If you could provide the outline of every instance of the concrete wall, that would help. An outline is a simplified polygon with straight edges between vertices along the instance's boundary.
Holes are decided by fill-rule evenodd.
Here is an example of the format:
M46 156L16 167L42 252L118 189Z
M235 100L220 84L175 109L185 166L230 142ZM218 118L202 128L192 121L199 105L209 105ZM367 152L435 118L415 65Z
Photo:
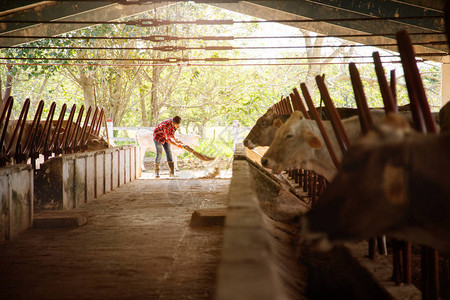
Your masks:
M131 145L90 152L64 155L52 158L41 165L34 178L35 185L34 196L35 200L34 207L37 210L66 210L78 207L84 203L112 190L139 177L136 166L141 162L136 162L140 157L137 152L140 148Z
M233 165L233 176L230 184L228 198L229 202L225 224L223 245L220 264L218 271L216 300L226 299L288 299L276 270L273 251L268 234L265 228L257 194L253 187L253 178L249 164L245 159L245 153L241 145L236 147Z
M16 165L9 167L4 167L0 168L0 242L2 241L11 239L19 233L31 227L33 222L33 171L30 165Z

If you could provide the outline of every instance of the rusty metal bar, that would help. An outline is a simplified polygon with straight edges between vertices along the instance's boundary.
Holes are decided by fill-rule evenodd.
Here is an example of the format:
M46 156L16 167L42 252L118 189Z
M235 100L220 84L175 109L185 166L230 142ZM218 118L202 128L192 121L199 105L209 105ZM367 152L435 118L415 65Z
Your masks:
M294 106L295 108L297 104L298 110L300 110L306 119L310 119L310 116L306 109L306 108L298 91L297 88L294 88L293 91L295 97L293 103L295 103Z
M395 69L394 69L390 71L390 89L395 103L397 103L397 97L396 80L396 74Z
M410 96L411 102L416 101L420 109L420 113L423 117L427 132L433 133L437 133L436 125L433 117L431 113L423 84L415 59L415 53L412 44L412 42L407 32L404 30L397 33L398 46L404 70L406 84L407 84L408 93ZM411 98L411 91L413 96Z
M411 265L411 243L404 241L398 241L400 246L393 249L393 255L399 257L396 261L395 256L393 263L394 267L394 271L393 278L397 281L399 277L400 281L406 284L411 284L412 280ZM390 89L395 103L397 108L397 99L396 78L396 74L395 70L390 70ZM401 270L400 274L394 274L399 269Z
M72 129L72 133L69 140L68 147L70 151L73 151L75 147L78 142L79 137L78 136L81 126L81 122L84 112L84 105L82 105L79 110L76 123L74 124L72 124L76 127Z
M89 137L95 129L94 128L95 125L97 121L97 116L99 115L99 111L98 107L96 107L92 118L90 122L89 129L88 128L87 133L84 137L82 141L81 147L84 151L87 147L87 145ZM89 121L88 119L87 121Z
M66 114L67 106L65 102L61 108L61 111L59 115L58 121L56 123L55 132L52 139L52 144L51 151L57 155L62 153L62 150L60 140L61 129L64 121L64 115ZM61 139L61 141L63 136L62 134Z
M367 102L363 87L361 80L360 75L354 63L350 63L349 68L352 84L358 109L358 113L363 134L366 134L373 126L373 122ZM388 253L387 252L386 241L384 236L380 236L375 239L369 239L369 258L374 260L375 256L375 245L379 246L378 247L379 253L384 255Z
M327 89L325 85L324 78L318 74L315 78L318 85L321 96L325 104L326 112L330 115L328 116L332 123L338 142L343 153L346 152L350 144L346 133L336 109L332 101Z
M369 37L376 37L395 36L396 33L388 32L381 32L383 33L367 34L334 34L314 36L294 35L270 36L180 36L162 35L128 36L124 37L122 36L62 36L40 35L29 35L25 36L21 35L2 35L0 38L9 39L27 38L36 39L47 39L70 40L76 39L79 40L142 40L156 42L162 42L182 40L202 40L215 41L249 39L316 39L318 38L323 39L332 37L333 38ZM414 32L409 35L427 36L434 35L444 35L446 32Z
M15 150L14 157L16 160L16 155L20 160L20 153L22 153L22 148L21 141L23 133L30 104L30 99L27 98L25 101L15 128L8 147L6 153L9 157L10 156L11 150L15 140L18 131L17 141Z
M0 126L1 131L0 140L0 146L4 146L3 145L6 135L7 129L8 123L9 125L9 120L12 110L13 101L13 97L9 96L5 103L3 108L2 113L0 116Z
M12 111L13 101L13 97L9 96L5 103L3 107L2 113L0 117L0 124L1 128L0 141L0 167L5 166L7 162L10 162L10 160L6 153L6 149L5 140L7 129L9 122L10 116Z
M35 171L36 167L36 159L39 157L39 153L36 152L36 145L35 141L36 141L41 118L44 105L44 101L42 99L38 105L34 118L33 122L29 131L26 141L24 145L24 149L22 154L23 156L21 162L25 161L29 158L31 158L31 163Z
M152 18L124 21L95 21L59 20L2 20L0 23L12 23L35 24L41 23L44 24L70 24L93 25L99 24L122 25L146 27L152 27L172 25L182 24L191 25L225 25L244 24L267 23L307 23L332 22L355 22L392 21L405 20L428 19L443 19L442 15L425 16L373 17L340 18L304 19L283 19L261 20L244 20L222 19L215 19L209 20L205 19L189 20L167 20Z
M398 284L402 282L406 284L411 284L412 280L411 265L411 243L404 241L396 241L399 243L399 247L393 248L393 265L394 269L393 277ZM390 70L390 88L394 101L396 108L397 106L397 99L396 78L396 74L395 70ZM400 274L396 274L397 271Z
M100 131L102 119L105 117L104 108L101 108L99 118L97 123L97 127L96 125L95 130L93 134L97 136L98 136Z
M360 75L355 64L350 62L349 68L351 79L352 84L358 109L358 113L363 134L365 134L371 129L373 125L373 121L371 116L365 95L362 82L361 81Z
M37 151L43 154L44 156L44 160L48 160L46 159L52 154L49 150L49 139L51 136L51 132L53 119L56 106L56 102L52 102L50 106L46 121L44 127L41 137L37 146Z
M284 104L288 115L289 113L289 115L292 114L293 110L293 109L291 105L289 96L285 98L284 99Z
M287 115L290 114L289 111L289 109L286 102L286 98L284 97L282 97L281 102L280 101L283 111L283 113Z
M66 110L67 107L65 103L64 103L61 109L60 115L58 119L52 139L51 146L49 150L55 154L56 155L61 154L62 152L62 148L61 150L59 139L63 122L64 117Z
M286 114L286 109L284 105L284 98L282 95L281 98L279 102L278 101L279 109L280 113L284 115Z
M76 152L77 151L81 149L84 142L86 136L87 130L88 125L92 108L90 105L87 111L83 126L80 137L77 141L77 142L74 148Z
M375 66L375 70L377 75L378 81L386 112L397 112L398 110L396 103L392 94L392 90L390 88L386 79L384 70L381 61L380 56L378 52L373 52L373 57Z
M66 152L69 148L68 147L68 143L71 130L73 121L74 114L76 109L76 105L74 103L73 105L70 112L69 117L66 123L66 128L65 126L60 146L60 148Z
M301 88L303 96L309 108L309 111L312 113L313 117L316 121L323 138L327 147L329 153L333 162L337 169L338 167L339 169L340 164L327 133L324 127L316 108L315 107L313 102L306 85L305 83L301 83Z
M416 128L423 133L437 133L437 129L430 111L424 88L417 65L415 61L415 53L409 36L407 32L403 30L397 33L397 41L403 67L412 110ZM422 246L422 299L431 300L439 299L439 279L438 252L430 247Z

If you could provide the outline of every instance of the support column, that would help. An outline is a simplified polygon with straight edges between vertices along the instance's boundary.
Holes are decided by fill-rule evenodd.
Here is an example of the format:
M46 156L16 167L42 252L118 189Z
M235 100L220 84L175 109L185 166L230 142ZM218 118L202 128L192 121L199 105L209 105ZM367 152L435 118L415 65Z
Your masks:
M441 79L441 107L444 105L448 102L450 102L450 55L448 55L442 60Z

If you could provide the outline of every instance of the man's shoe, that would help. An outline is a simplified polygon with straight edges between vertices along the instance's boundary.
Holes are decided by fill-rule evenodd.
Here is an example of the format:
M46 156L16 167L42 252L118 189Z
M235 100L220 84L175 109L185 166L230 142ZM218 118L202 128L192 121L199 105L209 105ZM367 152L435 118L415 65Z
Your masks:
M160 178L160 165L159 163L155 163L155 178Z
M175 175L174 164L174 162L168 162L168 163L170 170L170 177L177 177L179 176Z

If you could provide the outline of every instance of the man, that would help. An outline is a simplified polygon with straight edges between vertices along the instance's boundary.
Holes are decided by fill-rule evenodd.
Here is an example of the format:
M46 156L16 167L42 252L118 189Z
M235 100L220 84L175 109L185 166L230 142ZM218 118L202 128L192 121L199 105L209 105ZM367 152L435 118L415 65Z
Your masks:
M155 163L155 177L158 178L160 177L160 163L162 155L163 146L166 154L167 160L170 170L170 177L175 177L174 165L171 148L170 144L174 145L178 147L182 148L182 142L178 140L174 137L175 132L179 127L181 123L181 117L175 115L175 117L165 120L157 125L153 133L153 138L157 152Z

